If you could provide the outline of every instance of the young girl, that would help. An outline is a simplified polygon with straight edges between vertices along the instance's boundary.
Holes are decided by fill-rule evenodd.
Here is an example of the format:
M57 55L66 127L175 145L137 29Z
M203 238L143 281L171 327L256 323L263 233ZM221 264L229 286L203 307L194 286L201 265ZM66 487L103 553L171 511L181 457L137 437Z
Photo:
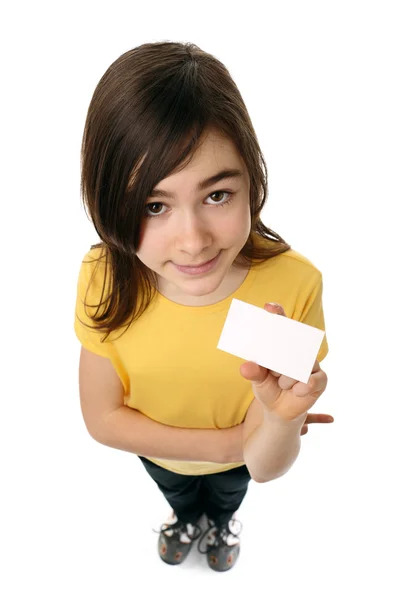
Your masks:
M240 524L234 517L248 489L249 480L264 482L282 476L294 464L300 448L300 435L307 432L307 423L333 421L329 415L307 414L326 387L327 376L318 366L329 350L325 336L307 386L217 349L217 345L233 297L324 330L321 272L306 258L294 250L276 233L263 224L259 216L267 198L267 168L243 100L227 69L214 57L194 45L169 42L144 44L119 56L97 84L88 111L82 144L82 195L86 209L102 242L91 247L80 264L74 330L82 345L79 375L81 410L90 435L100 443L136 454L174 511L159 531L158 554L168 564L182 564L193 542L203 532L198 524L200 517L207 516L208 527L199 542L199 551L206 553L209 566L216 571L227 571L237 562ZM206 548L200 549L200 542L206 538Z

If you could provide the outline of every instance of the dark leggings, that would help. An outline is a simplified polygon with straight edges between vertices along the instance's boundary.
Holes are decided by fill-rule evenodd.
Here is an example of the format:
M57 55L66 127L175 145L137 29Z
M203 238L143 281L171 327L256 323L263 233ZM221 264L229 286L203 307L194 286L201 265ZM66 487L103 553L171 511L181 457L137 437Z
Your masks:
M246 494L251 477L246 465L219 473L195 476L176 474L157 465L144 457L139 456L146 470L158 486L179 520L195 524L200 517L204 513L215 522L216 527L229 522L241 504Z

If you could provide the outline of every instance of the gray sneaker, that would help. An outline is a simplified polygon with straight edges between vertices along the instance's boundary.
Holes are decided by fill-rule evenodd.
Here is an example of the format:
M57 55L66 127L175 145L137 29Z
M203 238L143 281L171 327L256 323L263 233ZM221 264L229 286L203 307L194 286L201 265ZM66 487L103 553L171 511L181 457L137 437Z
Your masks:
M223 524L220 527L216 527L214 522L208 518L209 528L204 532L198 543L198 549L201 554L207 554L207 560L209 567L215 571L223 572L232 568L235 564L238 558L240 551L240 544L239 535L242 529L242 523L233 517L229 523ZM201 543L207 537L207 544L205 549L201 550Z
M158 552L161 559L166 563L172 565L177 565L182 563L188 555L193 543L202 533L202 529L196 524L187 523L179 520L173 512L171 517L163 524L160 531L152 530L159 534L158 545Z

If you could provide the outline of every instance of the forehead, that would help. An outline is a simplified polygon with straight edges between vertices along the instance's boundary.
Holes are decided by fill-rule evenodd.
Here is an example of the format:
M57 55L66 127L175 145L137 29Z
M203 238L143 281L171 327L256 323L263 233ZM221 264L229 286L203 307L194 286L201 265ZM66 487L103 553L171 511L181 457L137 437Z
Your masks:
M191 156L175 169L176 170L158 183L157 189L164 184L170 185L174 185L175 182L179 183L189 175L195 180L194 183L199 183L199 189L204 189L206 182L204 178L210 178L223 171L241 171L245 171L245 164L235 145L230 139L215 131L212 130L204 132L196 149ZM214 182L210 180L210 185Z
M209 160L211 161L218 160L218 157L222 155L225 159L229 157L232 161L236 159L240 161L240 155L233 141L219 132L214 130L206 130L201 137L198 145L189 164L193 166L196 163Z

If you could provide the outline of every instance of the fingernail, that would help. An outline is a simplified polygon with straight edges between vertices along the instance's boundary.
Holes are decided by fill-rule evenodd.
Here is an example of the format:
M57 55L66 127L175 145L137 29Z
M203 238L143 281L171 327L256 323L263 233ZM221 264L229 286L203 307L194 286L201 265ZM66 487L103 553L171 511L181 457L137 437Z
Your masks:
M268 305L273 307L280 308L281 308L279 304L273 302L269 302Z

